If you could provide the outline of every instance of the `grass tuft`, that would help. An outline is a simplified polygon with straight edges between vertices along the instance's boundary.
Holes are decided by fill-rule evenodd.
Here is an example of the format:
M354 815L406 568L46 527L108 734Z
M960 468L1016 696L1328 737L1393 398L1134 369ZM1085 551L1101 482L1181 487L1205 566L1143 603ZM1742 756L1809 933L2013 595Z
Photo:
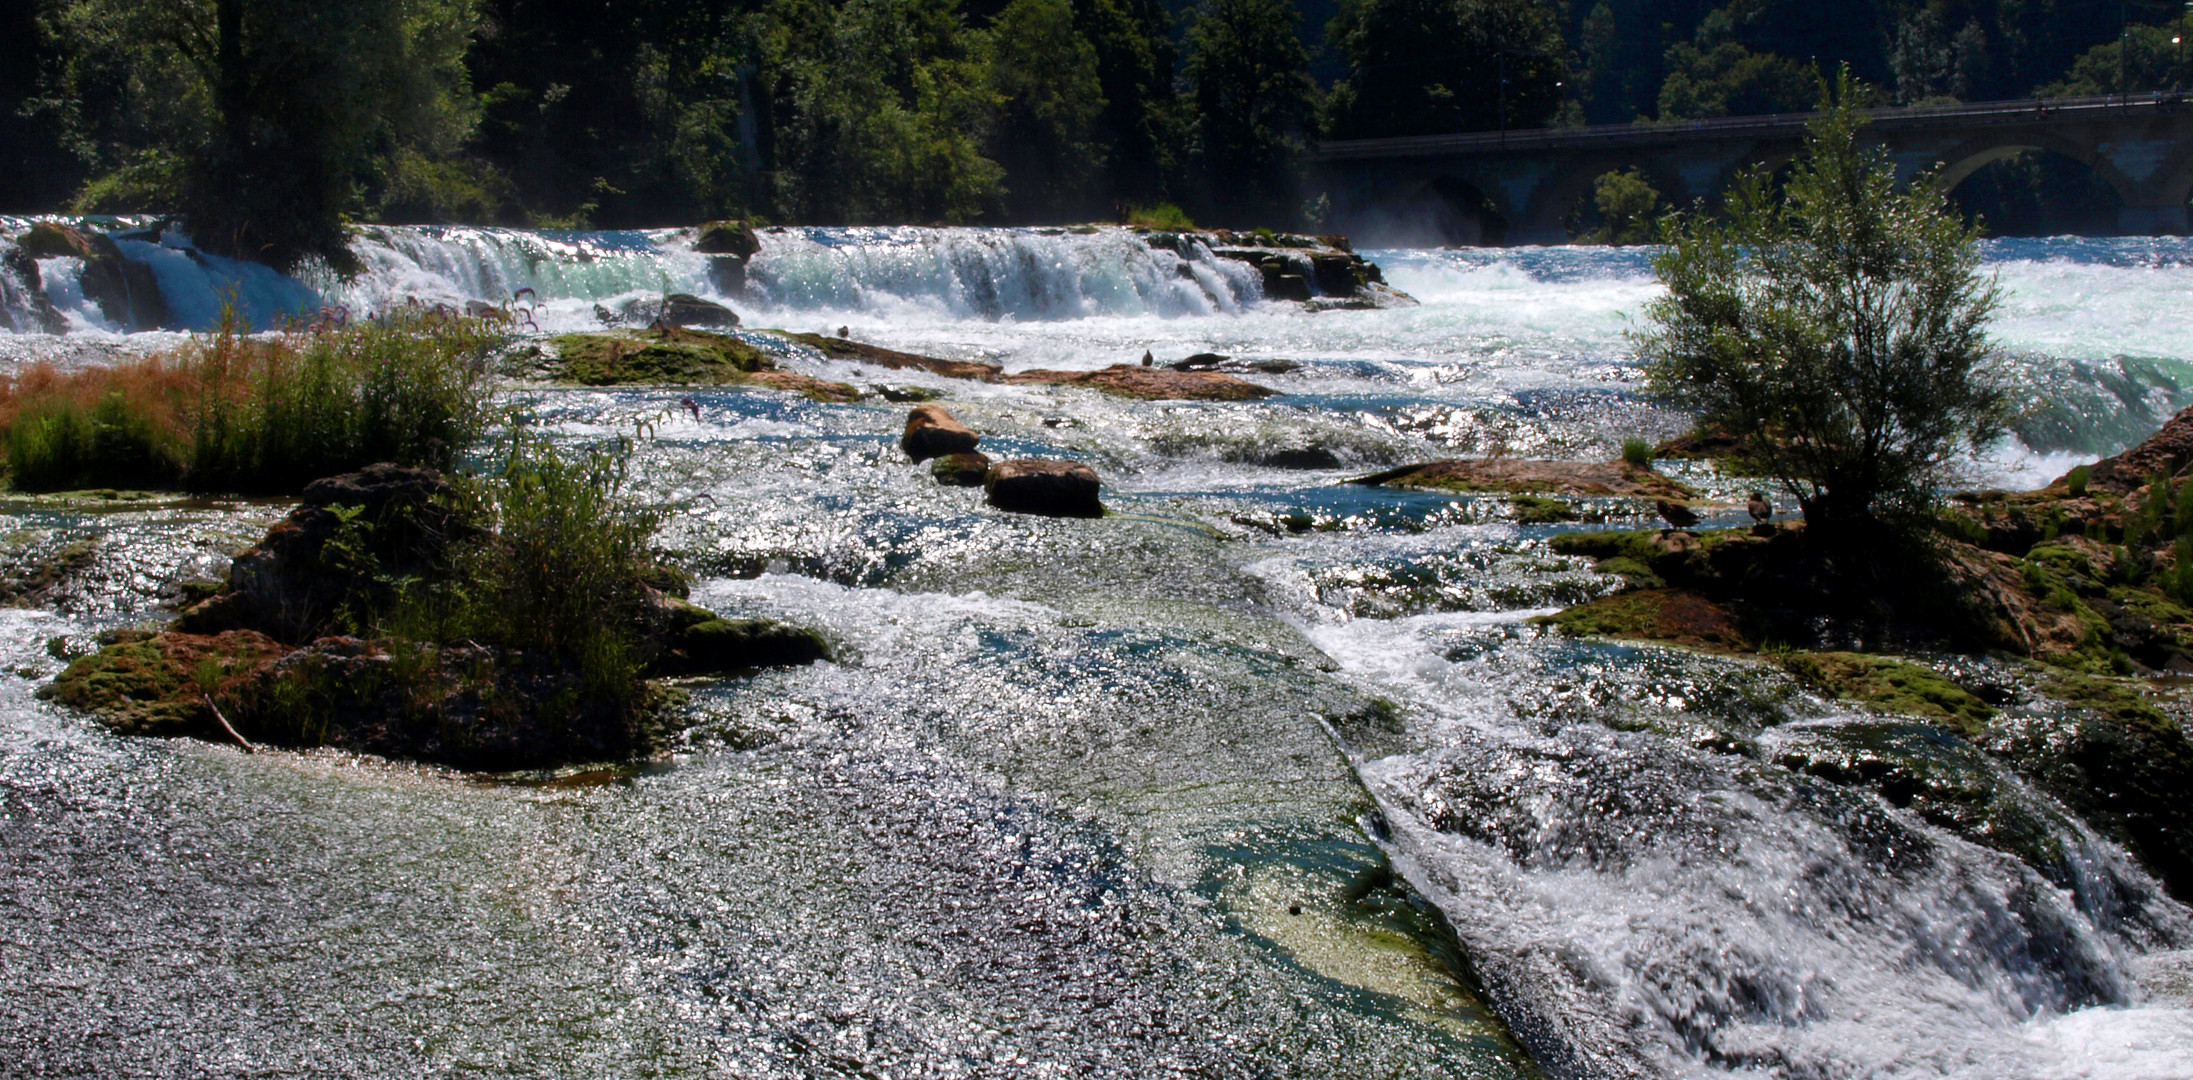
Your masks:
M400 312L389 319L345 328L253 336L231 316L216 331L167 356L65 373L46 363L0 381L0 429L13 487L27 492L119 487L255 494L293 494L311 480L381 461L446 469L485 429L490 391L482 362L501 335L482 321Z

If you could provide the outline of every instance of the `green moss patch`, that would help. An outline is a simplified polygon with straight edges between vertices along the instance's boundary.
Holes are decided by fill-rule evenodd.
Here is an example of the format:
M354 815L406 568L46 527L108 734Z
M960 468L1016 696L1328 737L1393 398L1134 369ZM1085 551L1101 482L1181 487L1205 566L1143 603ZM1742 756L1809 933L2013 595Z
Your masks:
M626 333L593 333L564 335L552 339L560 359L559 375L565 380L591 386L624 385L707 385L743 382L745 376L774 366L754 347L734 337L683 328Z
M97 716L123 734L156 735L200 734L214 728L213 718L202 697L206 694L223 695L289 651L286 647L257 631L239 630L214 635L125 633L94 654L76 658L40 695Z
M1809 688L1837 699L1856 702L1878 712L1941 722L1971 737L1982 732L1996 712L1985 702L1928 667L1880 656L1847 652L1810 652L1790 654L1779 658L1779 665Z
M1548 524L1580 520L1580 515L1573 503L1561 500L1525 495L1511 499L1516 521L1521 524Z
M1728 608L1696 592L1683 589L1659 588L1625 592L1532 620L1536 624L1550 626L1570 635L1642 639L1716 650L1749 651L1757 645L1739 617Z
M563 335L552 339L559 359L549 370L560 380L591 386L651 385L670 386L749 386L799 393L814 400L838 402L856 401L862 393L852 386L776 369L772 361L753 346L733 336L683 328L663 328L644 331Z

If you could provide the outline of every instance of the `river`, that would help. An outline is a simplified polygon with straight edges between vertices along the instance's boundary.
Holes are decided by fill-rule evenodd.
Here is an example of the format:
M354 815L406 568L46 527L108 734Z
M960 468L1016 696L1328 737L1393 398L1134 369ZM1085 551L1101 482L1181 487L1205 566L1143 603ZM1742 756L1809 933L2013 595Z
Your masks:
M225 746L117 738L32 696L89 634L156 616L176 577L212 574L286 509L273 503L174 501L100 509L0 502L9 565L74 544L84 568L37 604L0 618L0 1072L26 1076L1391 1077L2186 1078L2193 1066L2193 917L2122 853L2035 792L2021 796L2073 869L2053 880L1880 799L1774 765L1779 751L1881 726L1753 662L1557 636L1526 621L1617 584L1544 546L1556 526L1515 524L1505 502L1345 487L1346 476L1441 455L1611 457L1624 438L1675 435L1687 425L1643 401L1626 335L1654 290L1647 252L1592 248L1367 251L1416 306L1321 313L1261 299L1255 274L1222 260L1152 251L1127 230L797 229L765 231L743 288L724 296L684 234L367 227L359 278L283 277L146 238L121 244L153 269L177 326L206 327L227 302L261 326L291 312L523 298L527 333L595 328L595 309L683 290L723 299L751 326L835 332L894 348L1029 368L1087 368L1208 351L1300 367L1248 376L1283 392L1258 403L1134 402L1073 388L974 384L779 350L787 367L837 380L936 391L993 454L1073 457L1096 467L1113 515L1097 522L1007 516L905 462L895 445L904 405L819 403L768 391L509 389L534 423L573 444L632 434L642 494L675 510L661 542L699 575L699 603L818 626L838 646L837 662L695 685L693 730L674 756L644 767L503 782L325 752L245 755ZM1973 484L2032 485L2135 441L2193 398L2193 241L1991 240L1984 256L2006 292L1995 334L2036 405L1972 471ZM42 259L39 270L70 334L0 334L0 362L78 362L172 346L184 330L123 334L73 287L74 260ZM1672 464L1709 493L1741 496L1743 481ZM1650 506L1598 506L1614 525L1642 526ZM0 301L25 311L25 283L4 281Z

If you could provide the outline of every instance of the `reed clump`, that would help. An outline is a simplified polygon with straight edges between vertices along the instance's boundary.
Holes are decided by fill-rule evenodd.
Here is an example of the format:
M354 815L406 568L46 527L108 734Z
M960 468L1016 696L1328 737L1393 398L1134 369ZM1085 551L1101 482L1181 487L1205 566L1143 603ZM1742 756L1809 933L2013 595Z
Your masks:
M211 334L162 357L66 372L44 363L0 380L0 436L12 485L23 492L122 487L250 494L293 494L311 480L382 461L443 469L481 436L489 418L485 357L501 340L501 333L483 321L401 311L385 319L350 326L254 336L232 316Z

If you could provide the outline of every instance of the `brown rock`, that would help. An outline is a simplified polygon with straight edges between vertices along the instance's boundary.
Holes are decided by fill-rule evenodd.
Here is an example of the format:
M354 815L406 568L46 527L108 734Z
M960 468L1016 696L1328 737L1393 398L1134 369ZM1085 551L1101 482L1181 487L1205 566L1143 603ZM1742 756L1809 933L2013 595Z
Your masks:
M730 256L743 261L760 251L758 236L747 222L739 220L722 220L704 224L698 228L693 250L700 254Z
M1058 517L1100 518L1105 512L1099 498L1100 481L1092 468L1077 462L1031 459L1003 461L991 467L984 481L987 500L991 505L1008 511Z
M1449 459L1386 470L1348 481L1353 484L1475 493L1642 497L1683 500L1696 494L1678 481L1624 462L1565 462L1506 458L1465 460Z
M973 452L980 438L979 434L959 422L942 406L924 403L910 411L901 442L902 449L916 463L936 457Z
M999 365L979 362L950 360L896 351L843 338L814 334L787 334L789 339L816 349L833 359L846 359L894 369L919 369L948 377L997 382L1002 370Z
M2175 478L2193 462L2193 408L2188 408L2175 416L2153 435L2133 448L2113 457L2104 459L2093 466L2087 486L2122 494L2135 490L2157 475Z
M1084 386L1117 396L1143 400L1207 400L1230 401L1255 400L1275 395L1278 391L1242 380L1234 376L1212 371L1183 371L1160 367L1145 368L1138 365L1118 364L1098 371L1067 371L1036 369L1005 376L1006 383Z
M936 459L932 465L932 473L939 483L951 486L973 487L983 485L993 462L986 456L978 452L967 452L944 455Z

